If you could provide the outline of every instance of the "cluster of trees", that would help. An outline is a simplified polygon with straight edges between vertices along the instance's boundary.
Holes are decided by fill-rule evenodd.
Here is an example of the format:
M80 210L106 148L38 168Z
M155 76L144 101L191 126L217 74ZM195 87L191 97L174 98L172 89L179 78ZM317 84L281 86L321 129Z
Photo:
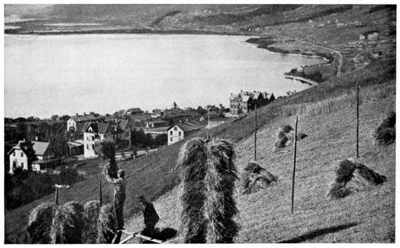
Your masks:
M43 174L31 171L25 171L17 167L13 175L7 174L5 176L5 205L6 209L14 209L22 205L26 204L51 193L54 191L54 184L66 184L70 185L84 179L75 169L61 168L61 169L59 174L49 174L45 173Z
M144 133L143 129L133 129L131 133L131 145L137 148L141 148L148 147L153 148L164 145L167 143L167 136L168 135L164 134L157 135L154 139L152 135Z
M264 97L261 93L257 99L250 98L248 102L248 109L250 110L254 110L256 106L258 108L259 108L266 105L270 103L276 99L273 93L272 93L270 97Z

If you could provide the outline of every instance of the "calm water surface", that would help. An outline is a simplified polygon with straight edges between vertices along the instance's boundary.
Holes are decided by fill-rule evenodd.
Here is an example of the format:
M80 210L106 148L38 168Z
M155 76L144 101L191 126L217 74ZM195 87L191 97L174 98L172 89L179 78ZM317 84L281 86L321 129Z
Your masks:
M105 34L93 35L57 35L51 36L5 35L5 115L10 117L29 116L48 117L53 114L70 114L87 112L112 113L120 109L135 107L146 109L171 107L174 101L181 107L215 104L228 105L229 94L243 89L268 91L278 95L284 94L289 90L302 90L309 86L285 79L283 73L301 65L319 63L321 59L295 55L283 55L256 48L256 46L245 42L248 37L238 36L193 35Z

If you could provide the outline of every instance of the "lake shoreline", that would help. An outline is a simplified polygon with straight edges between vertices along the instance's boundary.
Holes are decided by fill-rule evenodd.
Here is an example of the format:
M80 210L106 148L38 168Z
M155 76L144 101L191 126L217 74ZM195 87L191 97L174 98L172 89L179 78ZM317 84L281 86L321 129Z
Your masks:
M257 48L265 49L271 52L279 53L284 54L296 54L305 56L310 57L316 57L321 58L325 61L314 65L303 66L300 70L298 68L294 68L288 72L284 73L285 76L292 78L301 82L301 83L314 82L311 84L316 85L325 81L334 73L328 72L326 78L322 78L322 74L325 73L325 67L329 67L331 70L335 63L335 58L332 54L322 50L323 49L313 50L307 50L306 46L298 45L294 47L289 42L295 42L295 40L278 40L278 38L274 36L263 36L265 37L249 38L246 42L257 45Z

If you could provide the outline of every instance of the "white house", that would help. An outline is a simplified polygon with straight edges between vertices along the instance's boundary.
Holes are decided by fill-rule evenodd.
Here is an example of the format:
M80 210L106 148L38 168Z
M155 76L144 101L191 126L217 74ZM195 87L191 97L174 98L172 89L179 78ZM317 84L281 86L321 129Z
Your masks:
M192 121L188 122L177 124L169 128L167 133L168 137L168 145L170 145L180 141L184 139L186 134L186 136L192 132L196 131L204 127L204 124L198 122Z
M9 173L13 174L14 170L19 167L24 170L28 170L29 168L27 152L26 151L27 147L25 144L25 140L22 140L9 151L10 166ZM32 162L32 171L41 171L41 163L48 161L54 157L52 152L49 148L49 142L32 141L32 148L34 151L36 156L36 160Z
M106 135L110 132L111 128L109 124L110 123L90 123L85 130L83 139L84 145L84 157L87 158L92 158L97 157L97 155L95 151L95 144L104 140Z
M21 168L24 170L28 170L28 159L27 155L22 146L22 143L26 141L23 140L21 141L19 141L17 145L14 146L9 152L9 171L10 174L13 174L15 169L17 168Z
M170 145L180 141L184 139L184 131L179 125L175 125L168 129L168 145Z
M77 130L77 126L76 126L77 124L75 120L73 119L75 118L71 118L67 120L67 131L68 131L72 130L70 129L73 128L73 130Z

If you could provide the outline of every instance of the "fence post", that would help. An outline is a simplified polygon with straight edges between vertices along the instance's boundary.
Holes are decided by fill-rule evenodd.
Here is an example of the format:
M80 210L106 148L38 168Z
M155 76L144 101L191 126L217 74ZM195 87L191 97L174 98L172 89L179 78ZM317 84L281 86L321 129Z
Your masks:
M255 128L254 135L254 159L256 162L257 158L257 104L255 104L255 123L254 130Z
M356 86L356 158L359 158L359 84L357 81Z
M298 116L296 116L295 126L294 131L294 140L293 144L294 148L293 153L293 165L292 180L292 184L291 201L291 214L295 213L294 212L294 194L295 180L296 162L297 142L297 132L298 120Z

